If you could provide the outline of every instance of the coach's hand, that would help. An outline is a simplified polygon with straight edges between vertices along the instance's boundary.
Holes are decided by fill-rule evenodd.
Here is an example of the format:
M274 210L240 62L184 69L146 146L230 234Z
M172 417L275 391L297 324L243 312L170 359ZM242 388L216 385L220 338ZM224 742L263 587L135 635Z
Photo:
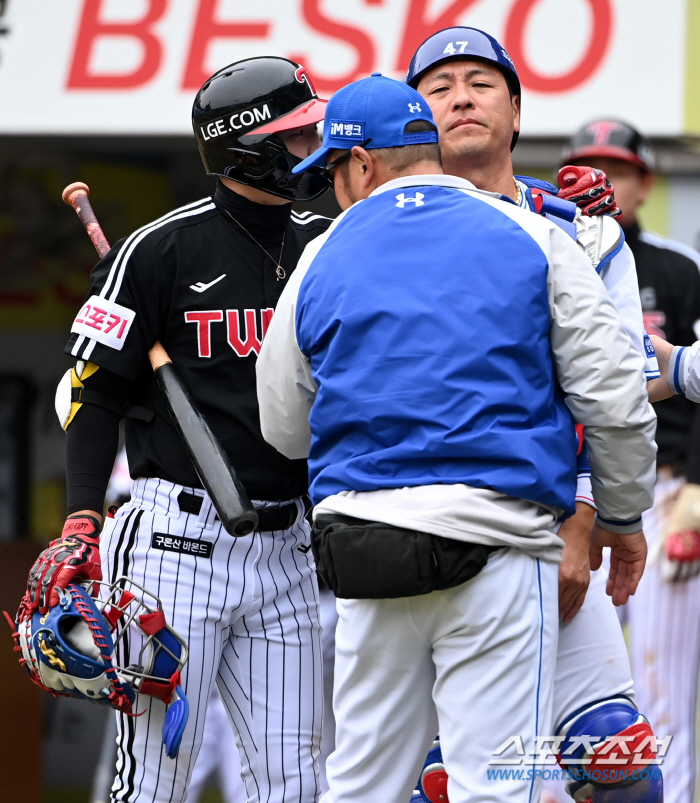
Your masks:
M21 605L28 612L38 609L42 614L59 602L58 589L63 589L76 580L102 580L102 575L99 548L99 535L102 516L94 511L82 511L68 517L64 526L61 537L53 541L49 545L39 556L30 570L27 591Z
M591 532L590 563L592 571L598 569L602 562L602 549L606 546L611 547L611 562L606 591L616 606L625 604L635 592L644 570L647 554L647 545L643 531L623 535L607 531L595 524Z
M591 506L577 501L577 512L564 522L558 533L565 543L559 570L559 614L564 623L571 621L580 609L584 601L590 581L589 546L590 532L596 512Z

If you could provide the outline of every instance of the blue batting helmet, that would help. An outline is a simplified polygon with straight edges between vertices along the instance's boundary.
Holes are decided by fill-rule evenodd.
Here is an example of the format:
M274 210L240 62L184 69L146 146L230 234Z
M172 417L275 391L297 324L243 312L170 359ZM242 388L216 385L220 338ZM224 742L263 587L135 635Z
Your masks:
M459 58L479 59L492 63L500 69L506 80L512 95L521 97L521 85L514 63L506 50L494 37L479 29L463 26L458 26L440 30L426 39L417 49L411 61L405 82L415 89L426 72L439 64ZM511 151L518 140L518 132L514 132L511 147Z

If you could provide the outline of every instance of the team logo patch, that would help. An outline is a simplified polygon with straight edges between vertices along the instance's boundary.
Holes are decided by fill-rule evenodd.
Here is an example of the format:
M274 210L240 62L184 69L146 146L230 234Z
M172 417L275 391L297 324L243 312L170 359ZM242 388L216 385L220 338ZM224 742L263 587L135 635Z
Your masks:
M644 344L647 357L652 358L657 356L653 344L649 335L645 333L644 338Z
M151 546L156 549L173 552L191 555L208 559L211 559L213 548L213 544L209 542L161 533L154 532L152 535Z
M123 348L127 335L135 317L134 311L107 299L96 296L92 296L83 306L76 318L71 328L71 332L84 336L119 351Z
M351 139L363 140L363 123L359 122L350 121L330 120L330 136Z

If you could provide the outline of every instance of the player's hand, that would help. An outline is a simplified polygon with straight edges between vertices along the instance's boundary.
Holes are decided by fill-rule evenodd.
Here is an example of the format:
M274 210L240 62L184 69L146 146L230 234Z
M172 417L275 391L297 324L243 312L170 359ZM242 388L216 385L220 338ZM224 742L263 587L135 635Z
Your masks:
M682 582L700 574L700 485L693 483L687 483L681 489L671 514L664 538L662 557L662 577L669 582Z
M647 545L643 531L623 535L606 531L595 523L591 532L590 563L592 571L598 569L602 563L602 549L606 546L611 547L611 564L606 591L616 606L625 604L635 592L644 570L647 554Z
M575 203L585 216L595 216L603 214L616 217L622 214L615 200L613 186L605 173L601 170L588 167L567 165L560 169L557 178L560 189L558 197Z
M102 580L102 575L99 548L100 521L96 518L99 514L89 515L81 513L67 517L61 537L53 541L49 545L39 556L30 570L27 590L19 610L29 613L38 609L42 614L59 602L58 589L63 589L72 582L79 580Z
M590 532L596 512L591 506L577 501L577 512L563 523L558 533L565 543L559 570L559 615L565 623L571 621L580 609L584 601L590 581L589 546Z

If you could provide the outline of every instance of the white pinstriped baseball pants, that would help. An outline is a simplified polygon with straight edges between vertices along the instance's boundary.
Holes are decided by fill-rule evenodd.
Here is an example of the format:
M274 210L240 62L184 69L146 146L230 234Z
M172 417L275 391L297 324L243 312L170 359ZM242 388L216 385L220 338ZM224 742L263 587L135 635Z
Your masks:
M656 486L654 507L644 515L643 524L649 547L650 557L636 594L625 607L630 627L632 666L639 707L650 721L657 737L674 736L662 765L664 776L664 799L666 803L696 803L698 791L698 683L700 679L700 576L687 581L671 584L662 579L660 558L652 558L684 480L659 473Z
M165 710L163 702L141 695L136 718L118 715L118 768L110 800L133 803L179 803L186 799L188 781L201 743L206 706L212 684L216 681L235 730L249 803L313 803L319 793L318 762L322 713L322 677L318 593L303 506L299 500L297 521L289 530L234 538L223 529L205 493L153 478L134 481L131 501L107 521L101 539L102 572L107 580L125 574L161 598L168 621L189 644L189 660L183 672L183 686L190 705L190 716L176 760L165 757L161 735ZM157 549L151 544L154 532L212 543L211 557ZM176 499L182 490L205 497L199 516L179 511ZM118 655L119 663L136 662L139 643L125 644L130 656Z

